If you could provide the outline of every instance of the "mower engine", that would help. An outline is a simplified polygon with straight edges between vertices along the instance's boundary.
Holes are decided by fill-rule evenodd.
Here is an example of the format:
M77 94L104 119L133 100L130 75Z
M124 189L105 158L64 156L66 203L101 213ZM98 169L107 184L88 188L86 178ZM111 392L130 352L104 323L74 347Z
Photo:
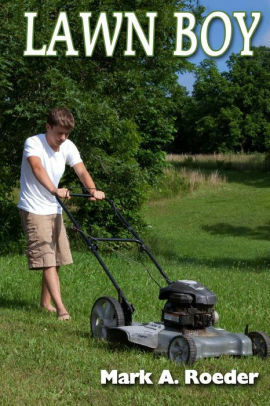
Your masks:
M165 287L160 289L159 300L167 300L167 301L162 312L162 320L167 328L168 327L184 329L192 329L197 330L212 326L218 321L218 317L217 313L214 309L217 299L215 294L196 281L188 280L178 280Z

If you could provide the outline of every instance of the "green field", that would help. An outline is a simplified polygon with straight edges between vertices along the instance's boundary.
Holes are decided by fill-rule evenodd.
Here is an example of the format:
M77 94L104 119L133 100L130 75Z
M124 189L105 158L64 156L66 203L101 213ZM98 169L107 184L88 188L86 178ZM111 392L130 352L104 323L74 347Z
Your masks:
M269 405L270 360L262 360L256 357L244 358L222 357L218 359L206 359L196 362L193 367L176 365L164 357L154 357L152 353L110 344L89 338L89 316L91 307L97 298L104 295L116 295L108 280L92 255L86 251L73 253L74 265L66 267L61 273L63 297L73 321L60 323L55 316L39 310L40 272L28 272L25 257L17 255L8 255L0 258L0 405L204 405ZM167 199L159 197L148 202L144 209L144 215L149 226L145 237L170 279L196 279L218 295L217 310L220 316L219 326L234 332L243 332L247 323L251 330L261 330L270 334L270 180L269 173L254 169L249 171L226 170L221 174L225 180L219 184L206 183ZM138 321L159 321L163 304L158 299L158 288L141 265L114 254L103 256L129 300L137 307L133 318ZM184 368L211 373L220 372L225 373L235 369L239 372L259 372L260 376L255 385L184 385ZM116 369L120 372L137 372L141 369L152 373L154 385L100 385L100 373L102 369L111 370ZM179 385L157 385L159 377L164 369L169 369L173 377L179 380ZM144 262L158 281L163 282L149 262ZM136 253L131 253L132 258L136 259Z

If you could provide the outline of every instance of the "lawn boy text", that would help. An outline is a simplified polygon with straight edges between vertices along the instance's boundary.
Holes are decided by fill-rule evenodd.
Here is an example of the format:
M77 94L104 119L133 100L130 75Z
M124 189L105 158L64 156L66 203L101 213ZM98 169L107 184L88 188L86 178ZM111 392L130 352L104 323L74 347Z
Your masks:
M107 57L112 57L114 53L123 23L126 22L126 48L124 52L124 56L135 56L134 41L135 33L144 51L147 56L154 56L155 32L155 24L158 24L158 12L148 12L144 15L148 18L148 32L145 33L135 13L133 12L115 12L111 14L115 20L114 28L110 28L108 22L107 13L101 12L92 31L91 27L92 17L92 12L80 12L78 18L82 26L82 34L85 52L85 57L92 57L98 39L102 34L104 45L104 50ZM24 56L57 56L57 50L55 49L57 42L64 42L66 46L66 50L65 55L74 57L79 56L79 51L74 48L72 36L72 32L70 28L67 12L60 12L56 21L49 44L45 44L39 49L35 49L35 30L38 30L39 21L37 12L24 12L27 21L26 48L24 51ZM233 25L230 17L225 12L215 11L209 14L204 20L201 26L200 36L201 46L206 55L213 57L219 57L229 49L233 35ZM175 49L172 54L177 57L188 57L194 54L198 47L198 39L195 32L196 18L192 13L186 12L175 12L176 34ZM252 38L259 25L261 18L261 12L251 12L252 21L248 28L246 18L248 13L244 12L233 12L233 17L237 22L237 27L240 31L243 39L243 46L240 52L241 56L252 56L251 43ZM224 26L224 37L222 46L218 49L213 49L209 42L209 30L214 20L220 20Z

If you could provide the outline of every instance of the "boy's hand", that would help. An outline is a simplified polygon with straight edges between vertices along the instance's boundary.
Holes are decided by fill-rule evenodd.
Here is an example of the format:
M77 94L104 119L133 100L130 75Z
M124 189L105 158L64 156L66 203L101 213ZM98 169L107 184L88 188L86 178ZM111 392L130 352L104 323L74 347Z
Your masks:
M93 201L96 200L101 200L105 198L105 193L103 191L93 190L92 192L91 190L92 197L88 199Z
M53 194L58 197L61 198L65 198L70 199L70 197L69 190L66 188L58 188L58 190L57 188Z

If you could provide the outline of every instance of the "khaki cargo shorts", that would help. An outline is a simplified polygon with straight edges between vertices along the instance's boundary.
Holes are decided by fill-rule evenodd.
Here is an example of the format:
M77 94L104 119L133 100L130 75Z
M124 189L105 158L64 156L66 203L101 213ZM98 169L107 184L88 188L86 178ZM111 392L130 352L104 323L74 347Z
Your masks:
M41 215L35 214L19 209L23 229L26 235L27 241L27 247L26 254L28 259L29 269L42 269L46 267L66 265L73 263L68 239L61 214Z

